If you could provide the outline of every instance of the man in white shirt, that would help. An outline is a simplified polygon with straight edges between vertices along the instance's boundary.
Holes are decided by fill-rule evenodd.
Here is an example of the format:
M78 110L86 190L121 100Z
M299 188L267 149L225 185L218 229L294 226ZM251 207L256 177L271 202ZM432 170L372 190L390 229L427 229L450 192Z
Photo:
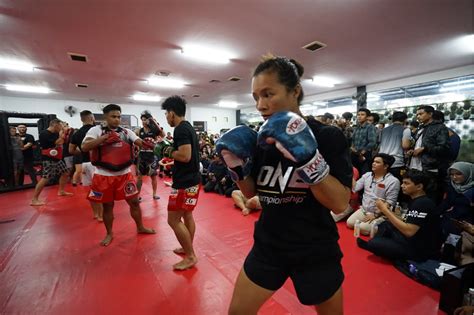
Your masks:
M362 207L354 213L348 218L346 223L349 228L354 228L355 223L358 219L361 223L360 228L360 234L368 235L373 225L377 225L385 220L375 204L378 199L382 199L392 206L395 206L400 188L400 181L388 171L395 159L393 157L383 153L380 153L374 156L372 164L372 172L367 172L357 181L353 191L356 192L364 189L362 201Z
M97 169L93 178L90 192L87 198L92 201L103 204L103 218L107 233L106 237L100 244L105 247L110 244L113 238L112 227L114 218L113 214L114 200L126 200L130 207L130 213L136 224L138 233L143 234L154 234L155 230L143 227L140 207L138 197L139 192L130 167L133 161L133 144L142 147L152 147L153 144L142 140L132 131L128 129L120 127L121 113L121 107L112 103L104 107L103 111L106 121L106 126L95 126L88 131L82 143L82 151L86 152L91 151L91 162Z

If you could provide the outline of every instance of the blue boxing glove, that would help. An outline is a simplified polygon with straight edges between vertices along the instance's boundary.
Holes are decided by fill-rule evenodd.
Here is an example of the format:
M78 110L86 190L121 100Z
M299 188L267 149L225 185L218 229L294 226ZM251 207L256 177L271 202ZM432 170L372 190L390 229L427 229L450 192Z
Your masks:
M318 145L316 140L310 128L302 117L292 112L278 112L274 114L262 125L258 134L258 145L265 149L274 144L283 154L288 159L298 164L296 171L303 181L311 185L321 182L329 173L329 166L317 149Z
M246 126L237 126L228 131L224 134L221 137L216 143L216 151L223 159L230 172L232 180L236 181L245 179L250 173L252 168L254 155L255 155L257 143L257 132Z

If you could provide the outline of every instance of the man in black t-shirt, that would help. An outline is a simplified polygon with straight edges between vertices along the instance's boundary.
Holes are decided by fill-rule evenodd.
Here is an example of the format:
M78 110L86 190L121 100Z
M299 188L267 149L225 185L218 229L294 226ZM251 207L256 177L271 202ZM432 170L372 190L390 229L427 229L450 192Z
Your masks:
M33 184L35 185L37 184L36 173L33 167L34 160L33 151L33 147L35 140L31 134L27 134L27 128L25 124L21 124L17 126L20 138L23 143L23 148L24 168L21 169L19 176L19 185L23 185L24 181L24 171L26 170L30 177Z
M140 193L142 185L142 176L151 176L153 200L157 200L161 198L156 194L157 188L157 170L159 166L157 157L153 153L153 149L144 147L142 147L139 152L137 166L137 187ZM157 122L153 118L149 112L144 112L141 116L143 127L138 130L137 134L141 139L155 141L160 137L164 137L164 133ZM140 196L138 200L142 200Z
M95 171L95 167L91 164L89 152L82 152L81 147L82 143L87 133L91 128L95 126L95 119L91 111L85 110L80 113L80 115L83 126L73 134L72 138L69 145L69 153L75 156L79 156L82 162L80 167L82 175L82 182L83 186L90 186L92 182L93 175ZM103 210L102 203L98 203L91 200L89 200L93 211L94 218L101 222L103 221Z
M177 270L183 270L191 268L198 262L193 247L193 242L195 231L195 224L192 212L197 204L200 187L199 154L199 143L194 129L189 122L185 120L186 101L178 96L173 96L166 99L162 105L162 109L166 111L165 113L167 121L171 127L175 127L173 136L174 140L173 145L166 150L166 156L174 159L173 183L168 205L168 222L182 247L174 250L178 254L184 254L184 259L172 267Z
M73 194L64 190L67 181L68 173L68 169L63 159L64 130L60 120L58 119L51 120L47 129L39 133L39 140L41 149L42 167L42 177L36 186L33 198L32 197L31 205L36 206L40 206L45 204L45 202L38 199L40 194L44 187L48 182L51 177L60 176L59 185L58 196L69 196Z
M425 189L430 181L429 177L420 171L416 170L411 170L404 175L401 187L404 194L408 195L411 199L405 220L390 210L390 206L384 201L380 199L376 203L379 210L387 217L388 221L382 223L375 237L371 240L367 242L359 238L357 240L358 246L372 252L377 255L393 260L402 260L407 259L420 261L425 260L433 256L439 249L440 242L439 215L434 202L426 196Z

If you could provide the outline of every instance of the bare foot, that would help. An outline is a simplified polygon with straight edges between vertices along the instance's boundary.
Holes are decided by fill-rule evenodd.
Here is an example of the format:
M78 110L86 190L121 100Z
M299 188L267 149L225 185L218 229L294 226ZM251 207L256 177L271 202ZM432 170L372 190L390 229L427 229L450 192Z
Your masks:
M45 205L45 202L43 201L41 201L37 199L33 199L30 204L32 206L40 206Z
M184 270L192 268L197 262L197 258L194 256L190 256L185 258L180 262L178 263L173 265L173 269L181 271Z
M137 232L139 233L137 234L156 234L156 231L153 229L142 227L143 228L139 228Z
M113 239L113 235L109 234L107 234L105 238L101 241L100 245L103 246L107 246L111 243Z
M71 196L74 194L69 192L64 191L62 192L58 192L58 196Z
M178 255L184 255L185 253L184 249L182 248L177 248L173 250L174 253Z
M242 211L242 213L245 217L246 216L250 213L250 209L246 208L245 207Z

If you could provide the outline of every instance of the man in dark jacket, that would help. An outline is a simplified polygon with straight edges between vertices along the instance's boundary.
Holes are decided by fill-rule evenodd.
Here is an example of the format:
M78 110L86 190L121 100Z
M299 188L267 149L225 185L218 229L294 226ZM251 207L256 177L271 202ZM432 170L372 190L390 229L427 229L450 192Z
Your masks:
M434 107L427 105L423 105L418 108L417 113L417 118L421 125L417 132L415 139L416 143L414 149L407 152L412 155L409 165L409 169L417 169L422 171L432 179L430 188L427 194L437 203L442 200L442 194L441 187L445 177L445 172L439 170L448 162L450 151L449 137L447 127L439 121L433 119Z

